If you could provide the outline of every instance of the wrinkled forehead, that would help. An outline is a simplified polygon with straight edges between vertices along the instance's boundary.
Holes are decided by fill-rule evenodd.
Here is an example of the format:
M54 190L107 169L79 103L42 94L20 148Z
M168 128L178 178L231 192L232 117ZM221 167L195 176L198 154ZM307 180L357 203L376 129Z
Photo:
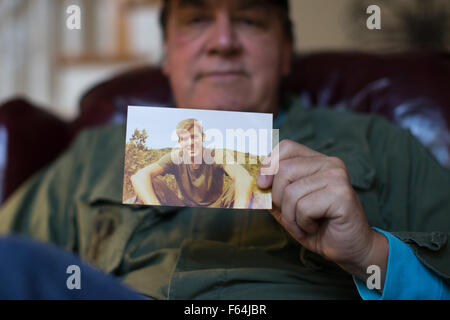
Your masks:
M196 14L205 14L209 15L218 13L220 8L225 6L236 9L226 9L228 14L246 14L259 15L263 19L269 20L273 22L278 21L285 30L285 34L291 43L294 39L292 22L289 16L290 9L289 0L164 0L160 16L160 22L165 40L167 40L167 28L169 20L173 21L177 21L185 15Z
M170 4L173 8L184 9L196 9L211 10L215 10L219 8L226 8L232 10L266 10L270 12L275 7L279 7L279 2L277 5L277 0L169 0Z

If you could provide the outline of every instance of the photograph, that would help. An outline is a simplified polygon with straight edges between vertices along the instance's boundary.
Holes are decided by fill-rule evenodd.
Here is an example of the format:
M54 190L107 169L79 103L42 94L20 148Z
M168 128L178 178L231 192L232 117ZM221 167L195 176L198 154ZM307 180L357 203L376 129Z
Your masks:
M261 190L257 185L256 181L261 165L261 158L270 155L272 143L272 114L185 109L177 108L136 107L130 106L128 109L123 191L123 203L158 206L199 207L234 209L272 209L271 190Z

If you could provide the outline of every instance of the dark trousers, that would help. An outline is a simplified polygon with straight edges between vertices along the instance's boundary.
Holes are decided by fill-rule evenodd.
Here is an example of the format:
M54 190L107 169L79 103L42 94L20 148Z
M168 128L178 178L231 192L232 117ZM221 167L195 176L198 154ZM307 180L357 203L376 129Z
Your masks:
M131 300L145 299L145 297L121 284L118 280L83 262L77 257L63 250L48 244L44 244L20 237L0 237L0 299L42 299L55 300L77 299L114 300Z

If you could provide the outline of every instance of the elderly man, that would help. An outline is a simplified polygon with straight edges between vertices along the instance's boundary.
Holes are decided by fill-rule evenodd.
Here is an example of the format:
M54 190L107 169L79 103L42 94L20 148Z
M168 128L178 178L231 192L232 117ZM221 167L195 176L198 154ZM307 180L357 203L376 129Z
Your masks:
M261 188L272 188L274 209L270 211L225 211L218 209L126 206L121 204L124 127L111 126L86 132L80 136L72 148L51 167L35 177L10 200L0 214L0 230L25 234L39 240L50 242L75 253L84 260L117 277L140 293L159 299L218 298L275 299L440 298L449 298L450 251L447 241L450 225L450 173L436 163L420 144L407 133L376 117L337 112L326 109L304 109L297 100L280 93L280 79L289 74L293 43L287 1L267 0L171 0L165 2L162 16L165 52L163 70L169 78L177 106L210 109L275 113L282 140L279 146L279 171L272 176L259 176L258 183ZM282 106L288 109L287 114L280 112Z

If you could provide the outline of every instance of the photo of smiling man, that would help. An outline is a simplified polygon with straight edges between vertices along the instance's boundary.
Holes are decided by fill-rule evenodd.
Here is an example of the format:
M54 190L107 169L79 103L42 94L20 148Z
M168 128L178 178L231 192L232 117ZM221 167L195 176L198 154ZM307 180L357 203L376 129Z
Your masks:
M238 151L226 149L205 147L206 137L203 127L202 122L194 118L187 118L178 122L175 129L175 135L178 143L176 147L156 150L144 148L146 154L150 155L151 159L145 166L136 165L132 168L139 167L132 173L125 169L124 202L129 203L146 205L169 206L245 209L261 207L263 197L267 200L265 205L270 207L270 200L267 195L255 194L256 182L256 177L259 167L256 163L252 165L248 163L249 157L258 158L247 153L245 164L235 160ZM131 189L133 196L127 195L127 181L130 181ZM130 159L131 146L128 145L126 158ZM241 159L245 159L245 153L241 152ZM135 162L139 162L136 157Z

